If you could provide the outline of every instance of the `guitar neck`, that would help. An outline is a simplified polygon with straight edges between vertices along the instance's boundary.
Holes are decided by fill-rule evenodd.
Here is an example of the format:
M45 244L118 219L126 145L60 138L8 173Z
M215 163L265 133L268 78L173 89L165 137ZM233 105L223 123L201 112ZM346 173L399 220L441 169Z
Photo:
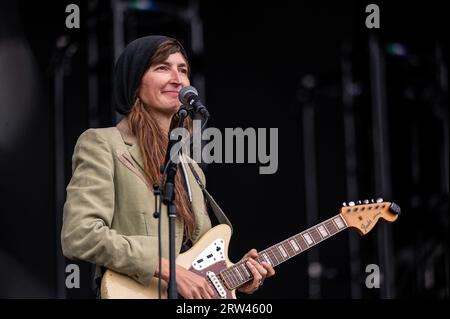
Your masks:
M331 218L272 246L258 253L257 262L266 262L270 264L274 267L303 252L323 241L329 238L348 227L344 219L339 214ZM243 260L221 272L221 276L229 289L236 289L254 278L245 264L245 260Z

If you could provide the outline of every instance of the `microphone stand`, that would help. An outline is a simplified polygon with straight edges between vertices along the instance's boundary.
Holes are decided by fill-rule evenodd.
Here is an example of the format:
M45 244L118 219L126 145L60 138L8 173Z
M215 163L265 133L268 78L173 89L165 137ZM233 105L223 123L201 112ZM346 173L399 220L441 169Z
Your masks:
M171 158L171 152L172 148L175 143L171 138L171 132L169 132L169 139L165 164L163 172L162 195L162 202L168 207L169 233L169 261L170 275L168 285L168 299L178 299L176 283L175 244L175 224L177 215L175 201L175 178L178 166ZM182 106L178 112L179 120L177 127L179 128L183 127L184 121L188 114L188 109L186 106Z

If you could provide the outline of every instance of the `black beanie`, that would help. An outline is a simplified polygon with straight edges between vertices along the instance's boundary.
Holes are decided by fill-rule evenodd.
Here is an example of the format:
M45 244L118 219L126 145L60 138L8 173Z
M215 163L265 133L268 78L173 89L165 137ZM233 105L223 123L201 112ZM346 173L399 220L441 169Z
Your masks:
M128 44L117 60L114 71L114 92L115 108L120 114L127 115L130 111L135 101L135 94L140 84L141 80L149 65L149 61L161 43L167 40L175 40L165 36L146 36L135 40ZM185 51L181 44L177 41L182 51L182 54L186 55Z

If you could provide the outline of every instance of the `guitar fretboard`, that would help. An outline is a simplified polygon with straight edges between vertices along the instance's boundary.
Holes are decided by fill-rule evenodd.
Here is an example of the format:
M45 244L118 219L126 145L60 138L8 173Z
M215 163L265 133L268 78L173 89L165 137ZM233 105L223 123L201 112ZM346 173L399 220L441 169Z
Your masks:
M304 231L293 236L258 253L257 262L266 262L270 264L274 267L305 251L348 227L343 219L339 214ZM222 278L229 289L236 289L254 278L246 264L246 259L245 259L224 270L220 273Z

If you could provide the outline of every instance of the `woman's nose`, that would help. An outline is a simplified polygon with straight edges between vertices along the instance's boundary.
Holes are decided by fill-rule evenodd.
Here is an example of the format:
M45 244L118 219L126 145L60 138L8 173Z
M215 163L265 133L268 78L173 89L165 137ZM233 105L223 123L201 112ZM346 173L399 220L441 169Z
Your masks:
M172 74L171 79L173 83L181 84L182 82L182 78L180 72L177 70L172 70L171 74L171 76Z

